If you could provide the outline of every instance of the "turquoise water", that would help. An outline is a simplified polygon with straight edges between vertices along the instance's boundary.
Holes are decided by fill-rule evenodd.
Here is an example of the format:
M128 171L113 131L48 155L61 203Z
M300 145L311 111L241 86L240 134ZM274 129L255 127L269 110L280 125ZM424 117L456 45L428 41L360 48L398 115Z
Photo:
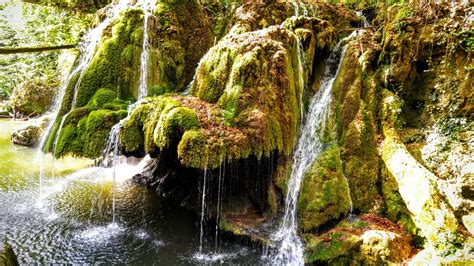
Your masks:
M40 188L38 163L35 162L36 150L11 144L9 138L11 131L23 125L22 123L0 119L0 239L6 239L13 247L21 264L41 263L104 263L162 265L241 263L254 264L259 262L260 256L249 246L220 240L219 248L215 248L213 238L205 239L203 254L198 254L199 238L199 217L181 208L168 206L160 202L154 191L133 184L128 180L141 168L139 163L119 165L117 169L118 174L115 189L115 212L116 222L112 223L112 186L111 169L93 167L90 160L71 158L62 159L54 162L57 178L45 178ZM51 169L51 157L46 157L46 169ZM209 232L208 237L215 235Z

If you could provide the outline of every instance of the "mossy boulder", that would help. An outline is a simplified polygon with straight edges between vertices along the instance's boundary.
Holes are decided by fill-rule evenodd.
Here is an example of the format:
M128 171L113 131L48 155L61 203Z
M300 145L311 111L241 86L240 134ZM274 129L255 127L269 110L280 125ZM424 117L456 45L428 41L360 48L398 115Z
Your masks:
M52 152L55 148L54 155L59 156L69 153L90 157L97 157L105 145L106 137L105 132L126 115L127 105L138 97L138 90L144 29L144 14L141 8L133 6L126 9L106 27L96 50L89 65L82 72L78 72L70 78L58 115L44 150ZM193 71L202 55L206 52L211 43L210 27L197 1L169 1L156 3L154 10L148 18L149 49L148 74L145 86L148 88L148 94L158 94L183 90L186 84L192 79ZM85 140L81 136L88 133L93 128L98 130L97 135L85 137L92 141L84 145L89 147L81 147L80 141ZM98 120L102 121L100 129L95 125ZM60 127L62 119L65 121L62 130ZM56 137L59 131L61 136ZM57 138L56 148L54 142ZM67 118L62 118L67 114Z
M307 233L303 235L306 244L305 255L305 263L327 264L334 265L345 265L355 263L365 265L379 265L396 264L404 262L412 255L412 249L410 244L411 238L402 228L386 219L373 215L364 215L339 222L334 228L319 234L311 234Z
M35 115L37 116L42 114L49 110L53 103L60 83L56 80L51 78L38 78L36 79L28 80L20 84L14 89L10 100L10 104L14 112L19 112L26 115Z
M341 162L339 158L339 152L337 146L332 146L322 153L313 163L305 174L301 185L301 189L298 200L298 212L300 228L304 231L311 231L332 220L339 218L348 212L352 203L351 202L348 184L343 175Z
M99 89L96 93L86 105L86 106L73 109L64 119L63 127L59 129L60 122L55 124L53 130L60 130L57 139L52 135L50 135L47 145L54 153L57 158L67 154L81 155L90 158L96 158L102 155L111 127L117 123L127 115L126 107L127 103L117 98L115 92L107 89Z

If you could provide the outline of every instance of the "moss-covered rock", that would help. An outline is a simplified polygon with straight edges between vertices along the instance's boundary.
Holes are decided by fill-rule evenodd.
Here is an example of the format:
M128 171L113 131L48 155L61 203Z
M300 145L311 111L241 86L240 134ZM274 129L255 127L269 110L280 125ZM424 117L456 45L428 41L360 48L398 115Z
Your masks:
M20 84L14 89L10 100L10 104L14 111L15 112L19 112L26 115L40 115L48 111L54 102L55 97L58 89L59 83L57 80L51 79L39 78L26 81Z
M300 224L300 228L304 231L310 231L316 229L320 226L332 220L339 218L349 211L351 203L349 188L344 176L343 177L341 162L339 158L338 147L334 146L329 148L320 155L305 174L301 186L298 202L298 213Z
M53 151L57 139L55 155L60 156L70 152L80 156L97 157L105 144L105 132L126 115L127 101L133 101L137 98L140 73L140 59L142 51L144 28L144 14L141 8L132 6L122 12L104 31L95 53L90 63L83 72L76 73L69 81L57 118L45 147L45 151ZM207 50L211 43L210 26L197 1L183 1L163 2L159 1L148 19L149 50L148 77L145 82L148 89L148 94L161 94L168 92L183 90L185 86L191 79L195 68L199 60ZM93 129L98 130L95 136L87 136L91 141L86 146L91 146L86 148L81 147L80 141L74 138L87 133ZM65 124L60 128L62 119ZM95 124L101 124L100 130ZM92 147L97 149L94 153ZM64 118L67 113L69 118ZM103 123L97 123L99 119ZM59 131L60 136L56 137Z
M149 84L150 94L162 94L168 92L183 91L192 79L198 63L202 57L212 45L213 41L211 26L200 5L197 0L181 1L177 1L157 1L153 14L150 18L150 29L149 33L150 43L150 51Z
M406 205L412 216L414 222L426 239L429 245L433 247L438 254L444 256L454 253L461 246L465 237L459 229L459 224L450 207L441 194L438 189L437 178L423 166L417 162L401 143L398 136L392 126L394 124L390 120L393 112L397 112L396 96L388 92L384 92L385 97L383 102L384 104L383 108L386 120L383 127L385 139L381 148L381 155L385 164L387 169L397 182L399 191Z
M339 223L332 229L320 234L304 234L303 237L306 243L305 256L305 262L309 263L339 265L344 265L356 263L366 265L382 265L405 262L412 254L412 249L410 245L411 238L403 229L387 220L373 215L366 215L359 217L346 220Z
M184 165L199 168L209 167L214 168L218 167L223 157L227 160L235 160L253 155L259 158L276 151L285 156L289 156L292 151L300 118L301 95L303 91L299 77L301 70L298 60L298 42L295 34L286 28L279 26L273 26L264 30L228 36L206 54L198 68L191 92L195 97L185 97L177 96L159 97L143 103L132 112L131 119L124 125L122 146L126 152L140 153L143 148L149 153L176 145L171 145L169 135L180 142L178 146L178 157ZM191 108L196 113L200 125L195 124L166 133L162 128L173 109L180 106L187 107L186 112L176 112L176 114L192 114ZM309 27L308 31L316 32L308 37L310 39L328 28L328 36L332 35L330 25L314 18L301 25ZM307 47L306 53L314 54L315 45ZM330 45L332 39L328 37L326 45ZM186 124L191 117L185 116ZM183 132L194 127L192 132ZM293 23L295 30L298 24ZM204 152L210 156L202 156ZM143 112L144 108L150 111Z
M379 175L379 157L377 153L378 124L376 119L377 115L379 94L376 82L362 70L362 65L358 63L362 54L360 49L362 37L356 39L348 44L345 55L341 63L340 69L333 86L333 94L335 105L337 139L341 149L341 159L343 163L343 173L347 177L351 191L351 195L354 200L354 208L363 211L368 211L371 207L378 192L377 184ZM368 33L361 33L366 34L366 38Z
M105 89L99 89L96 93L85 107L75 108L65 117L63 126L60 130L57 140L50 136L50 141L56 157L60 157L67 154L81 155L90 158L96 158L102 155L111 127L117 123L127 115L126 107L127 103L121 100L117 99L115 92Z

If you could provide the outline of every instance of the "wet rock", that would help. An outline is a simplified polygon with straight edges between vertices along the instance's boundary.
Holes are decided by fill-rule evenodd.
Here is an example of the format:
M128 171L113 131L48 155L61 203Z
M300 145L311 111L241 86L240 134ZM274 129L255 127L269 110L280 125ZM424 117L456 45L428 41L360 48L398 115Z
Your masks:
M300 226L302 230L306 231L315 229L334 219L338 219L349 211L351 203L350 194L348 184L343 175L339 152L337 147L331 147L321 154L313 164L305 175L301 187L298 203L298 215L300 222Z
M12 133L11 138L12 143L19 145L26 146L35 146L38 142L42 132L42 130L40 126L32 125L30 125L26 127L18 130Z
M387 169L397 182L398 189L402 198L411 214L414 222L428 242L428 246L432 247L440 257L451 253L464 243L465 237L459 230L459 224L450 206L444 199L438 188L437 177L417 161L400 141L393 127L395 117L398 110L398 104L399 99L393 94L384 90L383 110L385 121L383 124L383 130L385 138L381 146L381 156Z
M30 120L27 122L28 124L22 128L19 129L11 134L11 142L18 145L26 146L31 147L37 145L44 129L47 125L48 121L52 118L52 115L45 115L36 119Z
M11 266L19 265L17 259L17 258L12 248L7 242L3 242L3 244L0 244L0 265Z
M368 265L380 265L388 262L395 263L400 263L407 259L411 254L412 248L403 236L393 232L378 230L368 230L361 236L362 242L360 249L360 256L362 261Z
M305 251L305 263L338 264L344 265L356 262L365 265L382 265L394 263L401 263L407 260L412 254L412 248L410 245L411 237L399 226L390 222L389 220L373 215L366 215L356 218L350 218L339 223L332 229L326 232L319 234L305 234L304 237L307 247Z

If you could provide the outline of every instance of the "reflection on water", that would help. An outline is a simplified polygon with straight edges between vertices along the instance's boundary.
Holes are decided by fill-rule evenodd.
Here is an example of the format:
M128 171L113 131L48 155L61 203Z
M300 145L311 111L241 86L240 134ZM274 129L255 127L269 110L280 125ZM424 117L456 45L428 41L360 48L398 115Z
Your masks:
M38 169L34 164L35 150L10 144L9 133L21 124L17 122L0 120L0 219L0 240L6 238L12 245L21 263L27 264L36 263L119 263L172 265L181 264L207 264L236 263L255 264L259 262L259 255L250 247L223 241L219 254L214 252L214 239L208 239L204 249L207 253L198 253L199 234L196 216L182 209L165 205L159 202L155 192L130 183L128 179L140 169L140 165L123 164L117 167L116 202L116 222L112 223L111 195L112 191L111 170L98 167L88 167L90 161L71 158L55 162L56 171L62 173L60 178L45 180L41 190L39 190Z

